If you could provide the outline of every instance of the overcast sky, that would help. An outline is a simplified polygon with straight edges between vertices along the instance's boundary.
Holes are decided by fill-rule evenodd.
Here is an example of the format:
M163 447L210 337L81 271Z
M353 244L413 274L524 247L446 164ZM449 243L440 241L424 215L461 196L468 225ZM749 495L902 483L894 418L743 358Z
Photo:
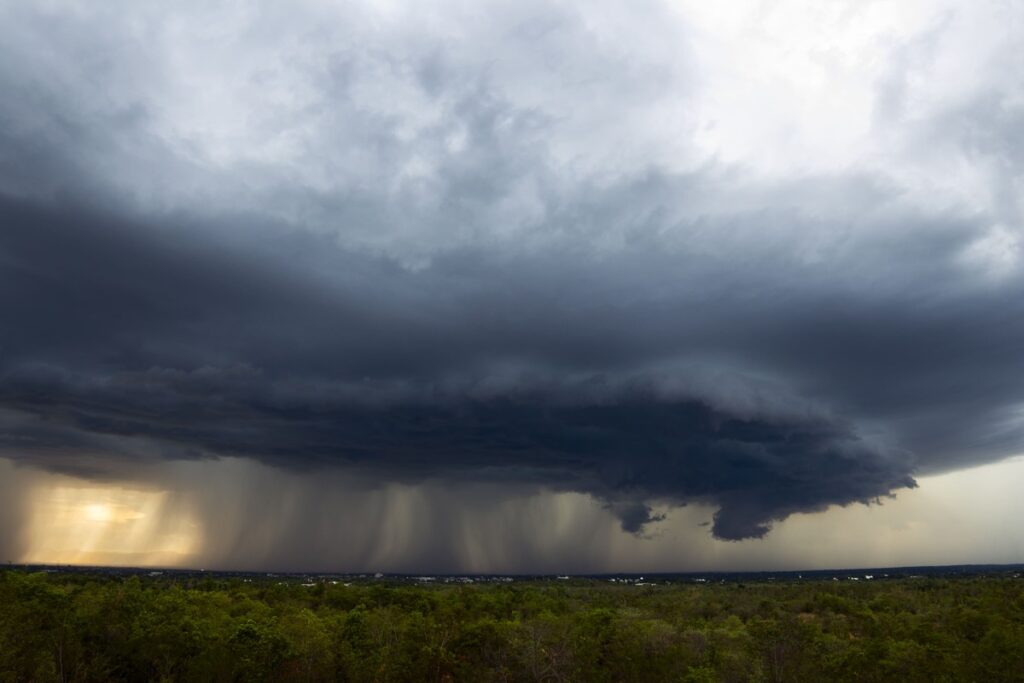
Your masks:
M736 2L727 9L710 2L276 3L0 2L0 492L0 551L12 559L215 564L219 566L511 570L741 568L850 564L836 537L884 562L1024 560L1015 504L994 481L1024 481L1014 456L1024 452L1024 7L1014 2ZM923 529L960 528L975 540L966 545Z

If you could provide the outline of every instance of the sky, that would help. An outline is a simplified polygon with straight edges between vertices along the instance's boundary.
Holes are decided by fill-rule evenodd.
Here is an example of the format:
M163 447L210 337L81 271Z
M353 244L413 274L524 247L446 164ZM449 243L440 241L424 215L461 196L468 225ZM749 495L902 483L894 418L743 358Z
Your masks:
M1024 392L1024 6L996 0L905 2L488 2L95 3L0 0L0 367L0 560L246 569L519 572L672 571L1023 562Z

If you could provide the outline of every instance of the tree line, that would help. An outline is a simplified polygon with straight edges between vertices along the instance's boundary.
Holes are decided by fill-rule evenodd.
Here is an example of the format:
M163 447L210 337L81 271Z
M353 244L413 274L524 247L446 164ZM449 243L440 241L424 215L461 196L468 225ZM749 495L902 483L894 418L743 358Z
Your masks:
M1008 576L953 579L905 579L865 582L808 581L708 584L619 585L597 580L545 581L464 585L413 585L383 581L342 583L265 579L120 576L10 570L0 571L0 681L354 681L583 681L588 682L835 681L1024 681L1024 580Z

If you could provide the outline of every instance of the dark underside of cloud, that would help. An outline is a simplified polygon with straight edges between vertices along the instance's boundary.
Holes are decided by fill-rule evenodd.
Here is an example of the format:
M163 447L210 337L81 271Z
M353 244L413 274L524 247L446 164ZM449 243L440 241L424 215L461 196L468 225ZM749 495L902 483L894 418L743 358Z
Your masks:
M737 539L765 534L770 522L796 512L874 499L900 487L914 487L909 459L865 444L847 426L821 419L738 417L696 401L656 396L641 383L596 393L593 386L559 386L556 391L520 387L508 394L456 395L423 399L386 399L372 406L352 397L274 397L272 382L256 376L243 383L213 376L183 376L165 371L106 378L85 384L51 374L8 376L2 397L7 406L16 406L20 415L7 421L0 447L57 467L74 467L69 455L104 451L107 458L132 456L140 436L162 445L158 455L183 457L221 454L259 458L278 466L312 468L339 464L390 480L445 478L540 484L553 489L585 491L607 501L627 531L639 532L656 517L645 502L653 499L679 505L693 499L721 505L712 530L720 538ZM136 440L118 443L117 436Z
M186 217L169 216L153 222L68 200L49 207L5 198L0 204L0 453L55 470L108 476L133 459L241 456L296 470L343 466L394 481L455 480L511 482L589 493L606 502L626 530L639 533L659 518L650 505L698 501L719 505L712 532L724 539L755 538L792 513L873 500L914 484L912 472L1000 458L1019 445L1019 424L1005 420L1018 395L1020 318L1006 317L1021 301L988 292L922 307L853 290L791 289L779 273L722 271L719 289L701 287L708 265L679 252L667 260L652 251L597 259L523 253L506 259L484 250L438 256L427 268L407 269L383 257L360 256L314 238L263 239L261 249L209 239ZM332 270L317 268L328 251Z

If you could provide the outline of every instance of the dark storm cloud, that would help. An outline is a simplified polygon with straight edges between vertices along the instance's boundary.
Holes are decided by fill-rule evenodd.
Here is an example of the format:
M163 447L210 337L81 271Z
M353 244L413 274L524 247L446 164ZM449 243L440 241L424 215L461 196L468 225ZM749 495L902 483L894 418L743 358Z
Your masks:
M217 91L175 81L169 63L193 58L187 51L167 57L130 30L121 43L90 40L92 27L66 18L52 60L37 59L28 37L0 70L11 96L0 107L0 455L62 471L107 477L140 461L237 456L304 471L338 465L389 481L455 480L522 483L593 494L636 534L660 518L651 505L699 501L719 505L712 531L728 540L759 536L789 514L878 499L915 483L912 475L991 461L1019 451L1024 440L1024 286L1014 244L1012 201L986 208L922 204L891 176L867 171L760 177L739 167L710 162L674 170L656 129L692 89L687 51L656 21L626 28L657 46L656 58L623 54L591 18L566 10L539 20L505 9L516 20L480 27L482 38L451 45L447 38L395 29L346 34L347 43L289 28L303 46L243 77L217 82L258 98L235 111L175 109ZM1003 99L949 116L961 133L969 120L997 121L1000 141L1013 141L1021 119ZM254 49L238 37L270 30L258 21L232 34L239 55ZM39 17L15 15L27 34L49 30ZM150 74L180 95L150 94ZM991 136L972 149L995 155ZM214 40L213 57L233 64Z
M295 469L339 464L400 481L449 478L527 482L591 493L610 502L626 529L639 532L653 518L646 501L705 501L720 505L713 531L723 539L755 536L793 512L874 499L913 484L911 470L965 457L953 444L927 451L917 446L954 430L973 458L999 456L1018 443L1016 431L998 432L999 413L1016 398L1016 351L1023 330L1007 325L1021 305L987 292L924 306L847 290L777 293L773 273L736 274L730 289L693 290L704 274L674 275L669 265L698 267L684 252L666 261L649 252L573 263L546 255L453 254L415 271L337 251L337 263L352 262L347 280L330 285L304 278L259 253L203 247L158 226L138 231L125 218L77 206L43 209L8 200L3 205L3 358L0 397L9 413L3 439L4 453L79 472L124 458L244 456ZM742 379L756 368L782 372L796 389ZM854 417L887 423L888 434L857 426ZM630 260L638 259L650 272L640 274ZM605 289L596 302L591 287ZM297 264L308 260L293 248Z
M836 503L867 502L900 487L913 486L907 456L866 444L845 424L807 417L738 417L691 398L660 395L637 379L619 388L592 384L537 387L526 385L481 395L472 388L393 397L368 383L333 396L300 391L282 397L270 381L252 373L239 384L228 374L200 370L191 377L166 370L92 381L27 373L6 378L5 404L92 435L139 437L190 448L194 454L254 456L280 466L305 468L337 463L395 480L449 478L539 483L555 489L586 491L611 502L625 529L636 532L657 518L643 502L652 499L679 504L692 499L720 504L713 529L719 537L736 539L765 533L769 521ZM4 446L37 458L58 447L84 454L87 444L75 439L54 439L52 431L34 429L10 427ZM187 453L160 452L158 456L185 457Z

